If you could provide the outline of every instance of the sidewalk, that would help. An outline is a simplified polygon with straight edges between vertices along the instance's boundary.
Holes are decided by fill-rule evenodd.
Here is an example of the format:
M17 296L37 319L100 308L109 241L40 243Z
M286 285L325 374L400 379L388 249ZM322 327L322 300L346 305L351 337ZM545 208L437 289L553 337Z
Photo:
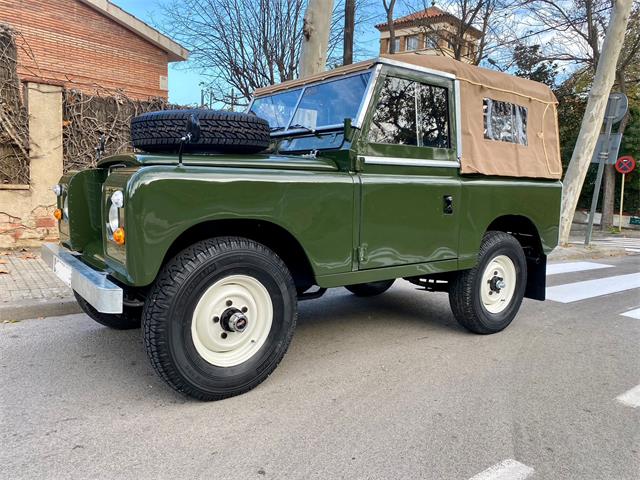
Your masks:
M62 315L81 312L71 290L56 277L40 258L40 250L22 250L20 251L0 251L0 322L9 322L32 318ZM588 247L583 247L584 234L579 230L571 235L571 242L579 243L566 247L558 247L549 257L549 262L558 262L583 259L625 255L629 253L622 248L608 244L603 239L612 237L611 233L595 231L593 235L594 243ZM618 238L640 238L640 232L626 232Z
M71 314L81 311L70 289L58 279L40 258L39 250L32 250L0 251L0 322L8 322L31 318Z

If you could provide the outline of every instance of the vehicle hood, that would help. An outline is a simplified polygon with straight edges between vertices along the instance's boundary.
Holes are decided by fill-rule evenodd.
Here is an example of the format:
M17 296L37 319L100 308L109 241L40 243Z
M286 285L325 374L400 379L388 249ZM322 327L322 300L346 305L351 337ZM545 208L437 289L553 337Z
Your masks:
M337 171L338 167L333 160L322 157L295 155L280 155L258 154L254 155L208 154L184 154L182 163L187 166L201 166L268 169L289 170L308 170ZM160 154L130 153L105 157L98 162L98 167L106 168L120 165L130 167L153 165L178 165L178 155L172 154Z

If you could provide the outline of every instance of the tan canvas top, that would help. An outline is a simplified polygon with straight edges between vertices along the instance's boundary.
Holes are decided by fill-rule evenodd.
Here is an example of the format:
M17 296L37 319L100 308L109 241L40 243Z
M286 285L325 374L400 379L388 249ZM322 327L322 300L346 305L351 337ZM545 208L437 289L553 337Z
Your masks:
M462 145L461 172L502 176L559 179L562 175L556 107L557 101L549 87L540 83L457 61L451 58L415 52L386 56L395 62L401 62L413 66L421 67L454 75L460 83L461 115L460 121ZM526 145L485 138L485 99L495 102L504 102L526 108ZM303 79L295 80L257 90L256 97L369 68L381 60L372 60L339 68Z

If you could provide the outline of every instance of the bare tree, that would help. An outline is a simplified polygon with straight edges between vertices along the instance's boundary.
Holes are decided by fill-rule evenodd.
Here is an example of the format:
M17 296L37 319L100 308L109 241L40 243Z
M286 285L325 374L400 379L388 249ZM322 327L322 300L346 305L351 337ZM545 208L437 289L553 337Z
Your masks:
M393 17L396 0L382 0L384 10L385 10L387 20L387 24L389 29L389 53L392 54L396 53L395 50L395 28L394 21Z
M534 35L536 31L541 32L540 38L545 38L541 51L545 60L557 61L581 71L584 76L593 77L601 55L600 49L611 14L612 0L524 0L522 7L527 10L528 28ZM615 75L617 90L625 93L629 70L640 61L640 3L636 0L632 15L626 29L624 45L616 69ZM615 181L616 174L613 165L607 165L604 172L603 205L601 227L606 228L613 224L613 216ZM618 132L623 133L627 123L626 117L619 126Z
M562 245L568 243L570 230L578 199L596 143L598 134L604 117L607 98L615 80L617 62L624 42L624 37L631 11L632 0L617 0L613 10L597 66L594 81L590 92L586 110L571 161L566 173L563 192L563 199L560 228L560 241Z
M305 0L177 0L164 6L162 28L191 50L191 63L208 78L215 101L229 104L228 93L232 89L238 92L241 98L248 99L256 88L295 78L297 73L302 34L302 22Z

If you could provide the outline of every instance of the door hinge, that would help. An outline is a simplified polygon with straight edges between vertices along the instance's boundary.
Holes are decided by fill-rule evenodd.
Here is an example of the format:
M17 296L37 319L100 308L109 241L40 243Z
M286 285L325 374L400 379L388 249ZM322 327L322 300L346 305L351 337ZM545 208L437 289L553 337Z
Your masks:
M362 171L364 168L365 158L362 156L357 155L355 161L355 171Z
M359 246L356 250L358 261L362 263L366 261L367 259L367 246L368 245L364 244Z

